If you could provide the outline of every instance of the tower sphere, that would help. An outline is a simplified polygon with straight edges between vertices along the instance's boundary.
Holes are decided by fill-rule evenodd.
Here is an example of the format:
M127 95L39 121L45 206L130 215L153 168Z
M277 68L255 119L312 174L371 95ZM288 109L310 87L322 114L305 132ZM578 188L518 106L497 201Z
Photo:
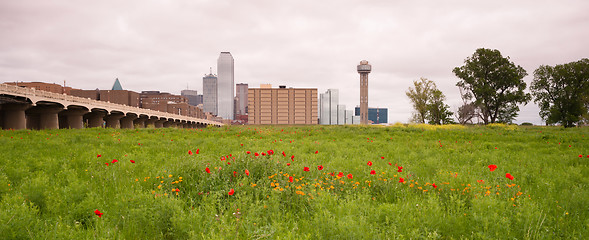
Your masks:
M357 69L358 73L370 73L371 71L371 65L365 60L363 60L359 63L361 64L357 66Z

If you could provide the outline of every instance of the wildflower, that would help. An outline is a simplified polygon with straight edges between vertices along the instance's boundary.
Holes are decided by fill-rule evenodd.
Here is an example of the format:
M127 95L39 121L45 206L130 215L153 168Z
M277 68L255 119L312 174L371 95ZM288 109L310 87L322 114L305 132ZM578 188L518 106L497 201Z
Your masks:
M399 183L404 183L404 178L400 178L399 181Z
M199 150L201 149L197 149L195 153L198 154L199 154Z
M388 164L392 166L392 163L388 162Z
M249 170L246 169L245 172L245 173L248 177L250 174Z
M99 217L100 217L104 214L102 213L97 209L93 212Z
M193 155L193 153L190 149L188 152L189 155Z
M337 176L339 177L343 177L344 176L343 172L339 172Z
M130 160L131 163L135 163L135 161L134 160Z
M514 178L510 173L506 173L506 178L510 179L511 180L515 179Z
M294 157L296 156L292 155L291 158L292 161L294 161Z
M221 160L224 161L226 160L225 156L221 156Z
M318 151L315 151L315 154L318 154Z
M112 162L113 163L118 162L118 160L117 159L113 159Z
M495 165L489 165L488 167L490 171L493 171L497 169L497 166Z
M179 192L180 191L177 187L175 190L175 192Z
M289 176L289 182L293 183L291 182L293 182L293 177L291 176Z
M584 156L581 154L579 154L579 157L582 158Z
M431 185L435 188L437 188L436 184L434 183Z
M273 155L274 153L274 151L273 150L269 150L267 151L268 155Z
M347 176L349 179L353 179L353 175L352 174L348 174Z
M320 165L316 168L319 170L323 170L323 166L321 165Z
M304 171L308 171L307 172L311 170L307 167L304 167Z
M235 170L233 173L234 178L235 177L237 172Z
M290 166L291 164L292 163L287 163L287 166Z
M282 154L285 158L286 156L286 155L284 151L282 151Z
M101 157L102 155L101 154L97 154L97 157Z
M211 173L210 169L207 167L206 166L205 170L207 173Z
M368 161L367 164L368 166L372 166L372 162L370 161Z
M376 174L375 170L373 170L369 173L372 175L375 175Z
M250 151L246 151L246 154L250 154L251 152Z
M230 195L230 196L234 194L235 190L234 192L234 189L230 189L230 192L229 190L228 195Z
M402 172L403 167L402 166L398 166L398 172Z
M104 163L107 165L105 166L109 166L109 163L108 162Z
M256 157L259 156L259 153L255 152L254 154Z
M384 156L381 156L381 159L384 159Z
M264 156L267 154L264 152L261 153L263 157Z

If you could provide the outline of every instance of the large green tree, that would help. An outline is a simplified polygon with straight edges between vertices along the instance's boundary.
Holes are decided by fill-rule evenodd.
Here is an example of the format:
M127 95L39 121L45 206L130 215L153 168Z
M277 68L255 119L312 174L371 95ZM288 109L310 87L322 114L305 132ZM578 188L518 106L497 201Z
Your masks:
M498 50L478 48L472 56L467 58L464 65L453 69L454 74L461 79L456 85L460 88L464 89L463 98L470 100L474 100L473 104L480 108L481 116L485 124L498 122L511 122L518 115L519 109L518 104L527 104L531 97L530 94L524 93L527 84L522 80L527 74L525 70L521 67L516 65L507 58L503 57Z
M578 61L554 66L541 65L534 73L534 79L531 85L532 93L535 99L533 100L540 106L540 116L549 124L559 123L566 127L570 127L574 126L583 120L583 117L587 116L589 96L589 59L585 58Z
M413 88L409 88L406 94L410 99L413 105L415 111L412 117L412 122L423 123L427 121L431 124L444 124L453 123L451 117L453 113L448 110L449 106L443 102L446 99L443 93L439 90L434 82L425 78L421 78L418 80L413 82Z

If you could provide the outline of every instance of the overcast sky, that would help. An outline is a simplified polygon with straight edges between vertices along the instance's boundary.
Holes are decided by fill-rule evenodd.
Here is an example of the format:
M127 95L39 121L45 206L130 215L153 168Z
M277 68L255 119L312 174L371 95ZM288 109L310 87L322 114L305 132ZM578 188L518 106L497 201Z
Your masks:
M340 90L340 103L351 109L359 104L359 77L355 66L363 59L369 60L373 69L369 77L369 106L389 108L389 122L408 122L413 109L405 93L414 80L424 77L434 81L446 96L452 111L462 103L455 83L459 80L451 71L462 64L478 47L496 49L526 70L528 87L538 66L561 64L589 57L589 1L470 1L389 1L299 0L295 1L257 0L248 1L198 0L76 1L0 0L0 82L29 81L53 82L83 89L110 89L118 77L124 89L136 91L157 90L178 94L187 87L202 92L202 77L212 67L215 74L217 59L221 51L230 51L235 60L235 83L248 83L251 88L263 83L300 88L318 88L319 94L332 87ZM542 123L535 102L522 107L516 122Z

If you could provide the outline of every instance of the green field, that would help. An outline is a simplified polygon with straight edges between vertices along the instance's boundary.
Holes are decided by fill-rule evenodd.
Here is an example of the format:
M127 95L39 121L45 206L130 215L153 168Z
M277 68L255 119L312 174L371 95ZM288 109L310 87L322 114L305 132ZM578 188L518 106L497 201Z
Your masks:
M389 127L335 126L251 126L196 129L148 129L132 130L98 129L30 131L0 130L0 238L7 239L333 239L409 239L413 238L470 239L589 239L589 128L525 127L498 125L479 127L411 125L398 125ZM489 164L498 166L490 172Z

